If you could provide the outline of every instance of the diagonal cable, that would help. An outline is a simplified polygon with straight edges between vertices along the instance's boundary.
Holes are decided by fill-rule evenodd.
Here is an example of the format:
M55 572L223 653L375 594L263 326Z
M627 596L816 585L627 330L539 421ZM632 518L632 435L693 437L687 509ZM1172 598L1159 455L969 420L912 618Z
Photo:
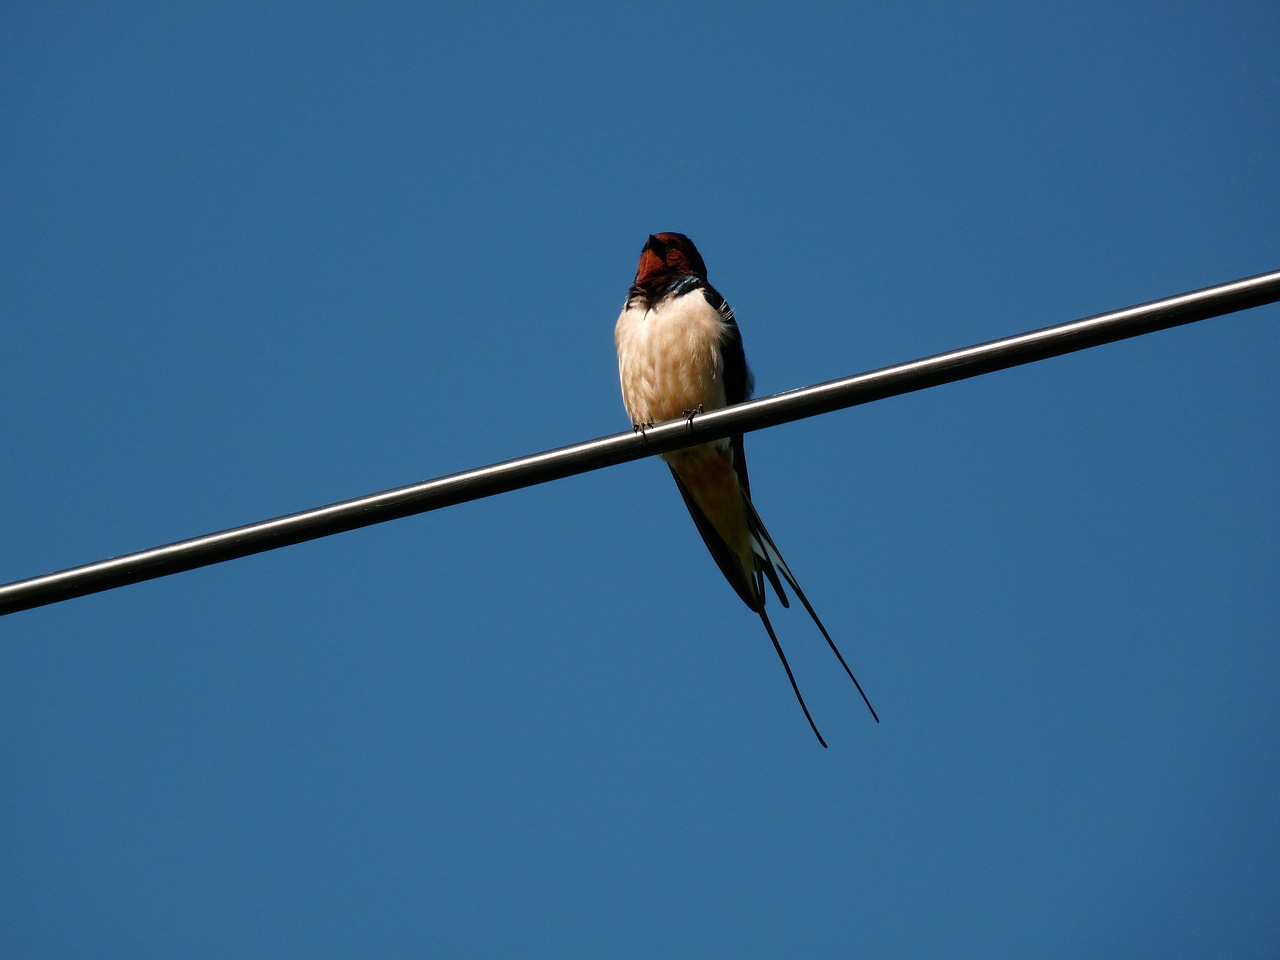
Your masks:
M626 432L132 553L14 582L0 585L0 615L46 605L477 499L732 435L761 429L1250 308L1280 301L1280 270L1102 314L767 397L698 415L692 422L677 421L652 427L642 434Z

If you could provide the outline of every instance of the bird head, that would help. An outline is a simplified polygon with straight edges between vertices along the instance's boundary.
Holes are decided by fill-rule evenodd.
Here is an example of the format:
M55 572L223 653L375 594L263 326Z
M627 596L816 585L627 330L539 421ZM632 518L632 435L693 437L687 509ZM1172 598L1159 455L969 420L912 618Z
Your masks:
M674 276L692 275L706 281L707 273L705 263L692 241L685 235L672 232L664 232L649 236L642 250L635 281L635 286L654 287Z

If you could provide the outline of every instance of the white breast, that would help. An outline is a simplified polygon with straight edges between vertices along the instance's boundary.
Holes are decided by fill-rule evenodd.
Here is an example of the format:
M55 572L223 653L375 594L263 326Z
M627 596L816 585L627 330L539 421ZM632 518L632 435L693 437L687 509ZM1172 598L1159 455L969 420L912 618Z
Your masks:
M659 423L680 417L700 406L705 410L721 408L726 403L720 345L726 328L718 312L713 309L699 289L680 296L666 299L651 308L638 303L623 309L615 329L623 401L633 424Z

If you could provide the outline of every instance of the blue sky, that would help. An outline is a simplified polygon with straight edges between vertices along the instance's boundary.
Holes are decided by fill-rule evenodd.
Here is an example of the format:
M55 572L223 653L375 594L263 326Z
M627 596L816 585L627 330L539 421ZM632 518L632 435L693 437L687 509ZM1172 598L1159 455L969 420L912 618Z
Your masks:
M877 728L801 610L773 616L830 751L816 746L764 635L708 557L663 466L649 460L0 620L0 939L19 957L614 956L1273 957L1280 944L1280 637L1280 334L1273 306L750 435L755 504L884 718ZM611 330L646 233L674 229L694 237L738 318L762 395L1280 267L1275 4L1069 5L713 5L583 6L9 5L0 30L2 225L0 580L11 580L622 430Z

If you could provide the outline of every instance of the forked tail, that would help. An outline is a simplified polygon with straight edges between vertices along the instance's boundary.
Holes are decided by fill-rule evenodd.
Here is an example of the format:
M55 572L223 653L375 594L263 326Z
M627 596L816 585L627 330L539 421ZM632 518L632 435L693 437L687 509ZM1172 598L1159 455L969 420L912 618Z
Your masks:
M809 713L775 634L764 610L762 574L769 579L783 606L790 606L778 576L779 572L791 587L843 667L876 722L880 722L875 710L854 674L792 573L761 520L749 498L744 496L754 547L759 549L756 553L757 583L761 594L758 612L785 668L796 696L819 741L826 746Z
M762 603L757 611L785 670L796 698L812 730L823 748L828 746L817 727L807 707L785 655L773 629Z

